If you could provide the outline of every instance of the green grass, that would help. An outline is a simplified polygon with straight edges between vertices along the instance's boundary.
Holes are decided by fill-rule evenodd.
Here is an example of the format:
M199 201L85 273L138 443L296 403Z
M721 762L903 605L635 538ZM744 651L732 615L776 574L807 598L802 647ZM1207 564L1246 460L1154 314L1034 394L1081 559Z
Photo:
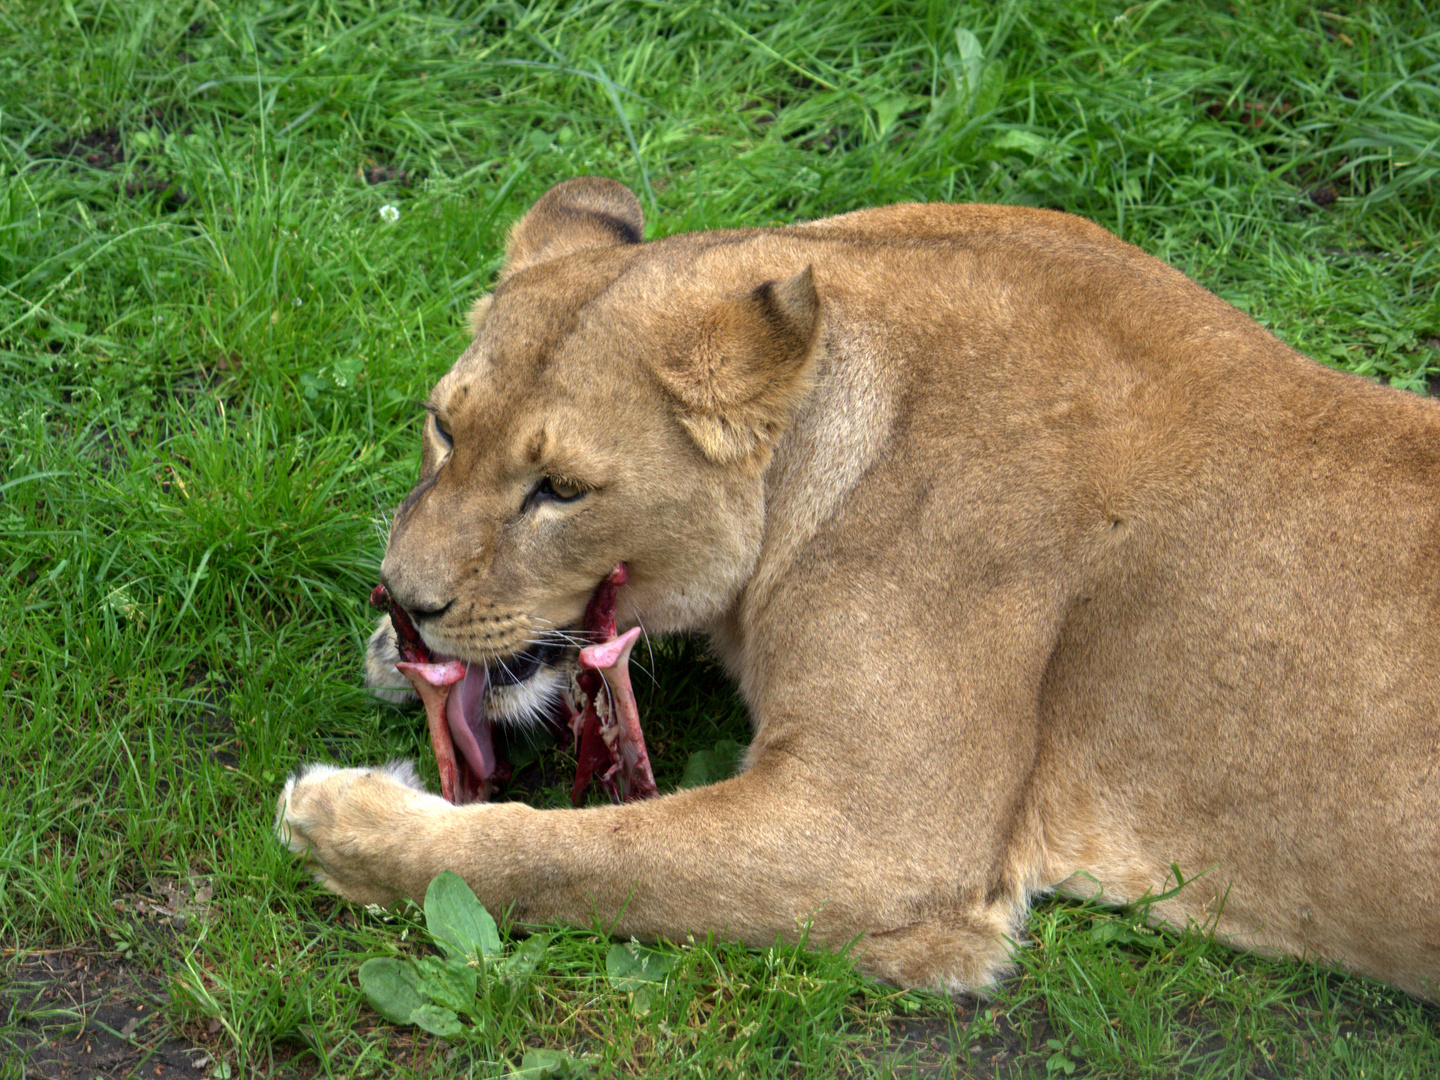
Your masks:
M785 948L756 954L719 942L684 943L671 980L643 1014L604 978L604 928L558 932L522 1006L453 1044L382 1022L363 1005L354 973L365 957L422 952L414 913L383 919L318 893L270 837L273 800L287 770L306 758L357 762L427 754L417 717L375 704L359 689L359 659L387 510L405 493L418 467L417 401L464 345L463 311L495 272L506 227L551 183L583 172L617 176L641 195L652 237L695 228L779 223L912 198L1046 205L1085 214L1183 269L1318 359L1420 391L1440 368L1440 32L1423 4L1149 3L559 2L452 3L252 0L236 4L21 0L0 14L0 565L0 1041L77 1030L76 1014L16 997L38 949L74 950L169 995L160 1024L142 1030L204 1048L233 1075L504 1075L530 1045L590 1054L602 1075L905 1075L904 1062L948 1073L1125 1076L1431 1076L1440 1071L1438 1014L1373 984L1135 928L1135 920L1069 902L1038 907L1019 975L985 1003L892 992L860 981L842 959ZM690 752L745 733L740 709L692 644L660 648L646 720L662 786L676 782ZM520 775L534 800L561 801L566 763L547 752ZM19 1056L1 1054L0 1074L27 1075Z

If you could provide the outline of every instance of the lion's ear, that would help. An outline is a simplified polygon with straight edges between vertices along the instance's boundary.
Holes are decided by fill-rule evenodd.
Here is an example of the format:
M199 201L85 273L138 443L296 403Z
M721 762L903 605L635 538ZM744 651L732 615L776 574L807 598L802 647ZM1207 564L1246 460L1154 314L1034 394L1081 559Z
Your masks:
M721 302L703 316L687 346L669 358L657 374L679 404L681 421L705 455L716 462L763 468L776 441L788 424L796 406L810 388L814 348L821 322L821 307L810 266L784 282L766 282L747 294Z
M599 177L580 177L563 182L550 189L511 230L507 244L506 257L500 276L501 281L524 269L590 248L639 243L643 236L644 219L640 204L631 191L617 181Z

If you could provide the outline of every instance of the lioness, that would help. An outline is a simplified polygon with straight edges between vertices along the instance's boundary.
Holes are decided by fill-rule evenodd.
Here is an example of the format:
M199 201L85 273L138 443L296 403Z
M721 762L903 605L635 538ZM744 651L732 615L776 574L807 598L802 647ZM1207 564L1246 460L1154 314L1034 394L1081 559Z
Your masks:
M587 177L555 186L514 227L494 296L476 305L473 342L431 392L420 480L396 514L381 577L433 652L491 672L490 714L524 720L565 683L582 612L619 566L618 625L706 633L748 702L755 734L738 777L625 805L544 812L519 803L453 805L418 788L411 770L312 768L291 778L280 800L279 832L328 888L362 903L420 896L442 868L459 871L486 905L529 922L613 920L616 933L650 939L714 929L760 947L812 926L811 941L854 948L864 972L906 986L981 988L1005 970L1031 897L1051 889L1120 904L1189 883L1150 912L1171 925L1204 924L1232 946L1318 958L1433 998L1440 959L1440 405L1316 365L1180 273L1082 219L1044 210L976 205L898 205L790 227L701 233L642 243L642 209L621 184Z

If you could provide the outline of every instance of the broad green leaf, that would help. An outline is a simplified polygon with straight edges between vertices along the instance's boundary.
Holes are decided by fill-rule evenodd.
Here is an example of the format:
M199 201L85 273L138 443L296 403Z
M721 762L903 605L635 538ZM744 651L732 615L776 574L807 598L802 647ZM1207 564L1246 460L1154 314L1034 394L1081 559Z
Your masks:
M987 64L979 39L971 32L963 28L956 28L955 37L958 52L946 52L942 61L951 74L951 87L942 97L943 104L937 103L937 108L945 112L957 107L960 117L979 115L994 107L1002 90L1003 69L996 70L997 65Z
M517 772L521 769L541 759L540 748L534 743L522 737L515 740L513 744L507 744L506 753L513 771Z
M984 65L978 90L974 95L970 104L970 112L972 116L981 116L993 110L999 102L1005 86L1005 65L998 61Z
M972 98L979 90L984 62L984 55L982 46L974 33L961 27L957 27L954 34L959 54L959 69L966 82L968 93Z
M1076 1064L1063 1050L1057 1050L1046 1062L1047 1072L1053 1074L1061 1071L1068 1076L1075 1072ZM1056 1040L1049 1040L1049 1045L1054 1046Z
M412 964L389 958L373 958L364 962L359 969L360 984L371 1007L384 1018L398 1024L411 1024L414 1011L428 1004L421 991L419 974Z
M520 1067L511 1071L510 1080L543 1080L550 1077L561 1078L587 1074L591 1069L591 1063L562 1050L544 1049L530 1049L525 1052Z
M1037 156L1047 150L1051 145L1047 139L1040 135L1024 129L1009 129L989 143L990 148L1001 150L1012 150L1024 152Z
M458 1012L474 1012L476 998L478 969L460 961L429 956L421 959L417 965L420 979L419 990L435 1003Z
M672 953L646 947L632 941L614 945L609 951L606 962L606 976L612 987L624 991L636 991L647 985L662 982L673 966L676 957Z
M430 1033L446 1038L459 1034L462 1029L455 1011L436 1005L423 1005L415 1010L412 1016L412 1022Z
M518 986L528 981L538 965L550 940L550 935L537 934L531 936L517 946L513 954L506 960L503 970L505 979L513 985Z
M332 377L337 386L344 388L351 386L364 367L364 362L363 358L356 356L337 359L332 365Z
M739 771L745 748L733 740L718 740L712 749L693 752L688 758L678 787L685 788L703 786L729 778Z
M459 875L447 870L436 876L427 889L424 906L428 931L450 959L464 962L499 956L502 950L500 938L494 920L479 902L470 888Z
M891 94L867 99L867 103L875 113L876 119L877 137L883 137L894 124L901 114L912 106L912 96L907 94L895 95Z
M1113 943L1130 946L1141 946L1154 949L1163 943L1153 932L1138 924L1133 926L1114 918L1099 920L1089 930L1089 940L1098 944L1109 944Z

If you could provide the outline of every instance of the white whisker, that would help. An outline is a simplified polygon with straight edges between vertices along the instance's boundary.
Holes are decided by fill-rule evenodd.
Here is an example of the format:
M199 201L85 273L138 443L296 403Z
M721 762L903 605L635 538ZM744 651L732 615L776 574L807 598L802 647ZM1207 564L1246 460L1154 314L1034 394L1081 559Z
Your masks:
M642 621L637 617L636 621L642 632L642 639L644 640L649 658L649 665L636 665L650 680L653 685L659 687L659 681L654 672L655 666L655 658L650 637Z

